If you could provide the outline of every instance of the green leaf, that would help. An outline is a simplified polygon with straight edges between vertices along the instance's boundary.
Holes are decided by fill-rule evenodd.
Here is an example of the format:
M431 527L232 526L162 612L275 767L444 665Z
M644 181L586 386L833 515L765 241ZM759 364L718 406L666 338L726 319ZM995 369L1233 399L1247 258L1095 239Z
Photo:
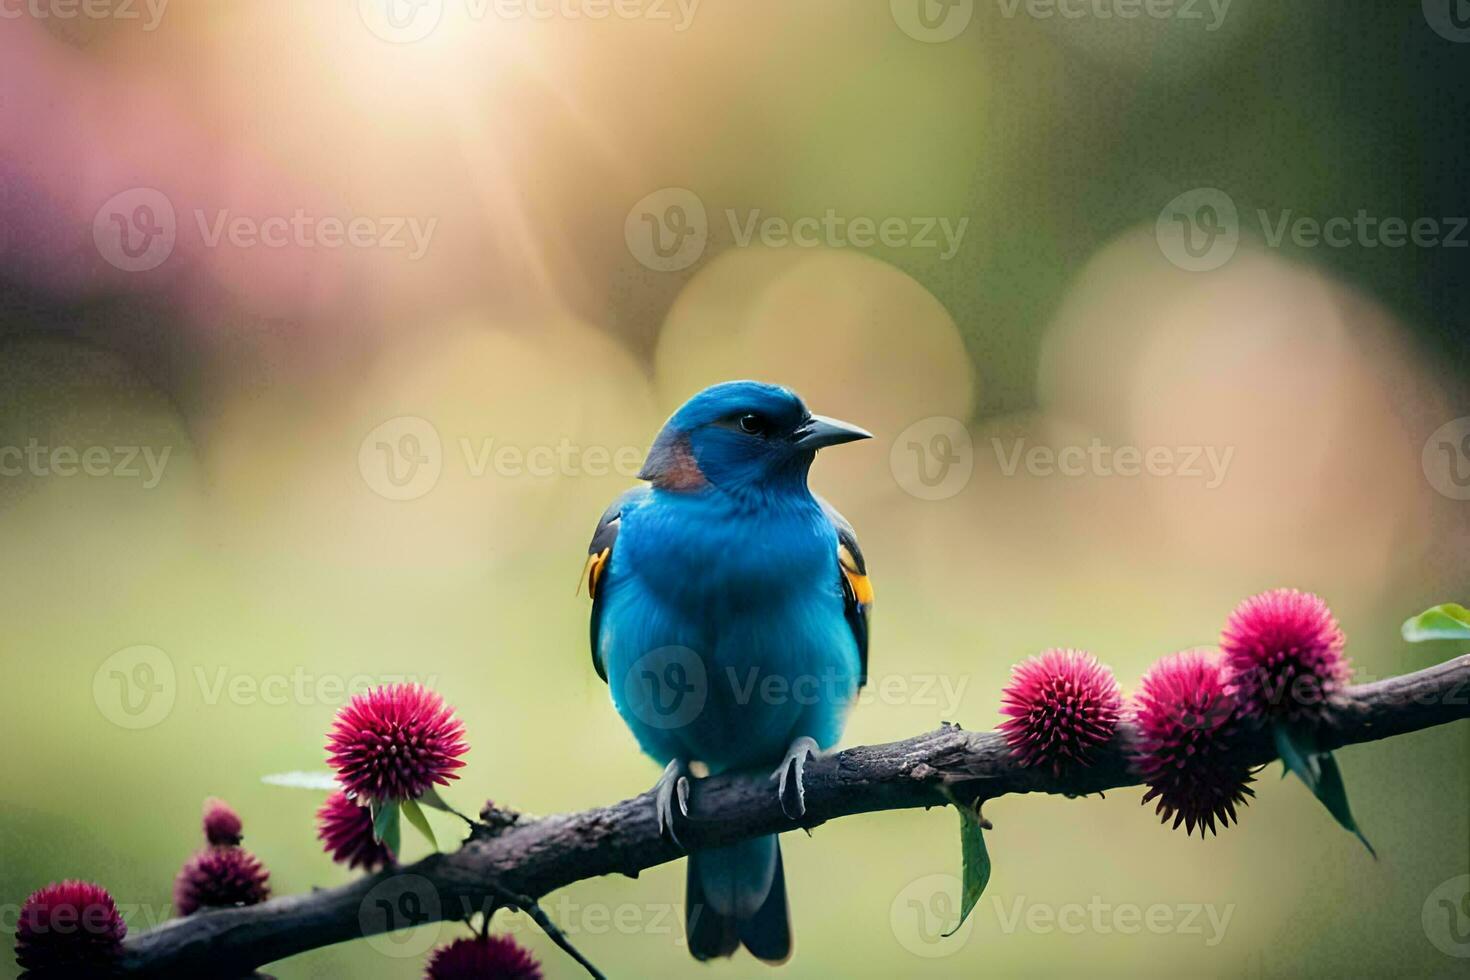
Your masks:
M1447 603L1433 607L1414 617L1405 621L1402 627L1403 638L1409 642L1418 642L1445 639L1470 639L1470 610L1459 604Z
M457 813L450 805L442 799L436 787L431 786L419 797L417 802L423 806L427 806L444 812Z
M962 900L960 916L953 929L943 935L947 937L957 932L981 897L991 876L991 863L983 833L984 824L977 810L961 803L951 794L947 793L960 815L962 854Z
M1350 809L1343 780L1334 757L1330 752L1322 755L1320 762L1322 774L1321 786L1317 795L1329 811L1344 828L1355 834L1373 858L1377 859L1376 851L1357 825Z
M402 805L402 812L412 826L425 836L436 851L438 850L438 844L432 829L425 815L418 802L414 800L405 800Z
M1273 740L1285 768L1296 774L1325 807L1340 825L1355 835L1376 860L1376 852L1357 825L1350 809L1345 788L1338 765L1331 753L1320 750L1313 734L1306 730L1293 728L1283 723L1274 723L1272 727Z
M1283 777L1287 771L1294 772L1316 796L1321 780L1321 771L1318 761L1319 751L1314 737L1304 731L1294 731L1281 723L1271 725L1275 748L1284 765Z
M331 773L323 772L293 771L284 773L272 774L261 777L261 781L266 784L291 788L334 791L340 788L335 776Z
M374 801L371 805L373 820L373 831L375 839L386 846L396 855L400 854L401 835L400 808L396 801Z

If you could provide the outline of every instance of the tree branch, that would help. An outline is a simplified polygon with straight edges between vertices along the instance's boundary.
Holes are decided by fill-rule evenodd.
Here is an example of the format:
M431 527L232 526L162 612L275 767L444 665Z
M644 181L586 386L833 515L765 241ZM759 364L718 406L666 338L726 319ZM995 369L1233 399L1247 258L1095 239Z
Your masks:
M336 888L272 900L253 907L215 911L173 921L127 939L122 966L123 975L159 977L236 976L304 951L400 928L405 922L392 903L411 890L424 921L467 918L508 892L534 899L579 880L614 873L636 876L641 870L680 858L684 852L658 835L652 791L606 807L527 821L494 810L492 825L476 831L457 852L434 855L413 865L379 873ZM690 802L691 826L680 834L698 846L719 845L766 834L814 827L834 818L873 811L945 805L944 788L982 801L1008 794L1038 792L1077 796L1139 784L1127 761L1135 732L1126 722L1092 767L1062 778L1016 765L997 732L971 733L950 725L896 743L856 747L810 763L805 769L806 818L796 823L784 817L773 786L764 775L725 775L697 781ZM1470 717L1470 659L1469 655L1414 673L1348 689L1332 721L1318 730L1324 750L1400 735ZM1241 761L1262 765L1276 758L1269 732L1245 734Z

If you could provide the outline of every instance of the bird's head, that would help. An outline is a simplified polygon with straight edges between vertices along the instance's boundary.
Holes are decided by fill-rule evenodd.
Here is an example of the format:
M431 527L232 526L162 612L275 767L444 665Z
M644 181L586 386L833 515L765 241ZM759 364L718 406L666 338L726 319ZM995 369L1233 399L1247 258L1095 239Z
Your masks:
M733 381L714 385L691 398L670 418L653 444L639 477L667 490L697 490L709 484L735 493L743 489L768 490L802 486L817 449L871 437L866 430L809 412L800 397L785 387L752 381Z

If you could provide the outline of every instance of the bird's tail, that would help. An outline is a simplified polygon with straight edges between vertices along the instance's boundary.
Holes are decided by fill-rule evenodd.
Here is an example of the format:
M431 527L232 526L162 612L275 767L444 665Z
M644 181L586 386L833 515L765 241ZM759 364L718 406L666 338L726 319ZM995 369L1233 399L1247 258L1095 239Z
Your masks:
M778 838L772 834L728 846L689 853L686 889L686 929L691 955L700 960L731 956L742 944L757 958L770 963L783 963L791 954L792 944L783 868Z

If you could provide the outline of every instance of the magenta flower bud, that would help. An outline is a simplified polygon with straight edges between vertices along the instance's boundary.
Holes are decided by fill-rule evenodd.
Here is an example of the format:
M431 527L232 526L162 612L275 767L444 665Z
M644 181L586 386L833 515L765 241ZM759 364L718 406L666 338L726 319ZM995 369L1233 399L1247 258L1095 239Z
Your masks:
M331 794L317 812L318 838L324 842L327 853L331 854L334 861L347 864L349 868L360 867L369 872L395 863L395 857L391 850L374 838L372 817L367 806L354 803L342 792L338 791Z
M531 954L508 936L491 936L483 938L463 938L436 949L431 955L425 975L425 980L542 980L543 975L539 964Z
M1228 690L1223 660L1209 651L1191 650L1167 656L1153 665L1143 677L1132 708L1139 735L1134 764L1148 787L1142 803L1157 799L1156 812L1166 824L1172 816L1174 829L1184 822L1188 834L1198 825L1202 836L1206 828L1217 834L1216 823L1223 827L1239 820L1236 806L1245 806L1250 795L1251 768L1230 759L1239 728L1239 709Z
M254 855L241 847L205 847L187 861L176 876L174 888L174 906L178 915L186 917L203 908L226 908L258 904L269 897L268 872Z
M1343 653L1345 638L1325 602L1313 594L1290 589L1277 589L1248 598L1235 609L1222 633L1221 646L1229 668L1231 690L1244 712L1255 719L1295 721L1321 721L1331 712L1332 702L1350 680L1351 669Z
M212 846L238 846L243 840L241 820L234 810L224 801L216 798L208 798L204 804L203 827L206 840Z
M115 965L127 928L109 892L97 885L75 879L48 885L30 895L20 909L15 932L16 963L30 976L37 978L70 978L107 976Z
M467 750L463 726L438 694L417 684L397 684L378 688L355 697L337 713L327 744L328 760L348 796L360 801L416 799L435 784L446 785L464 764L460 758Z
M1011 681L1003 691L1001 713L1009 717L998 726L1013 753L1024 767L1043 766L1059 776L1068 767L1091 765L1095 750L1109 741L1116 730L1123 702L1114 675L1087 652L1065 649L1050 649L1013 667Z

